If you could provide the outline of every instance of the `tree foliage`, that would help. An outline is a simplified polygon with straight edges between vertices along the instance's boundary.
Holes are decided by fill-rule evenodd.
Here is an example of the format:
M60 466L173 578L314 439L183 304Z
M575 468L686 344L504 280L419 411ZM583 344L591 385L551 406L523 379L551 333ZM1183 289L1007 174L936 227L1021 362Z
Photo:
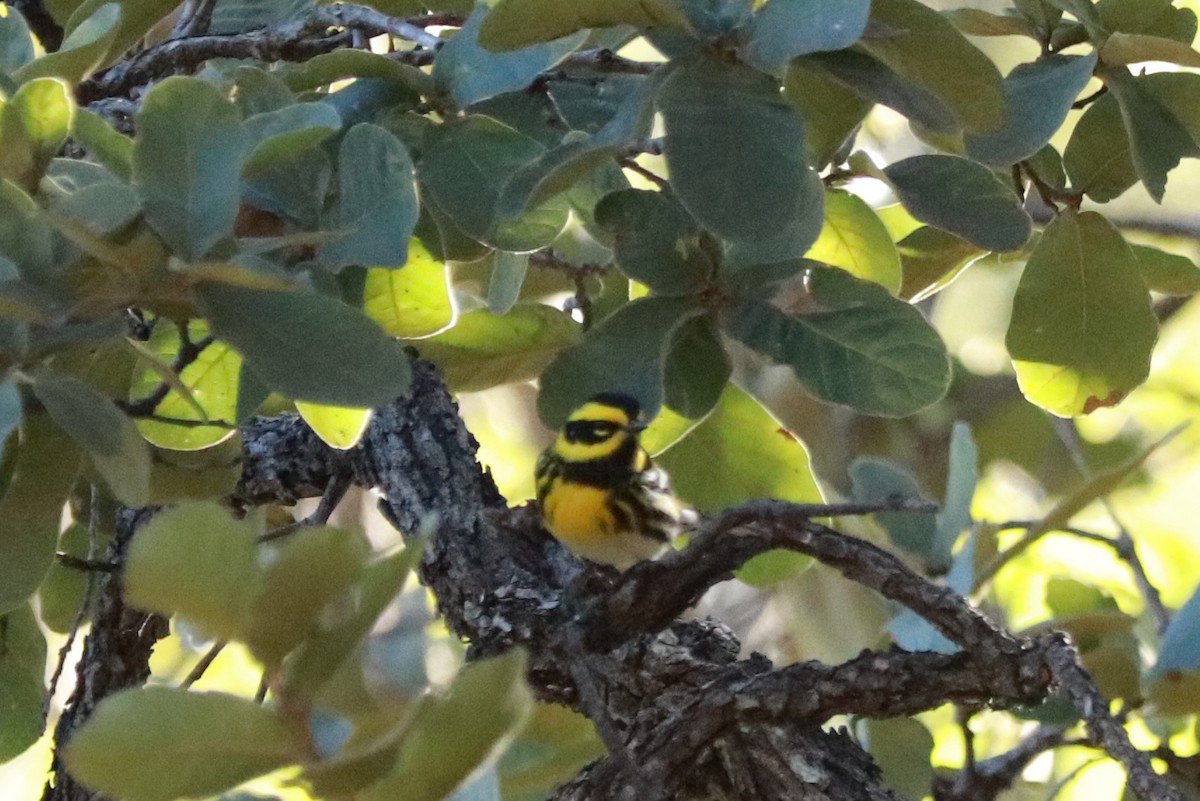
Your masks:
M830 494L891 509L871 521L842 521L852 532L876 538L935 581L998 608L999 623L1072 634L1085 667L1145 735L1138 745L1166 762L1182 790L1194 798L1200 602L1183 602L1195 577L1144 564L1112 505L1099 533L1078 522L1133 478L1143 478L1197 392L1183 357L1160 345L1157 356L1178 361L1172 377L1148 384L1161 326L1187 319L1200 271L1173 241L1142 238L1114 211L1138 186L1157 203L1170 179L1200 155L1200 53L1192 49L1197 14L1170 0L1014 0L1012 8L939 10L917 0L380 0L369 6L308 0L49 0L0 6L0 758L12 759L39 739L47 646L41 628L73 633L102 607L99 576L119 569L121 599L201 636L231 644L261 668L266 706L235 692L128 686L100 703L78 730L62 730L56 776L130 801L206 796L280 769L321 798L545 798L603 749L585 721L534 703L523 676L541 697L569 701L592 718L612 754L608 766L629 756L587 696L556 697L536 680L541 640L525 631L499 657L492 642L439 693L428 694L422 636L392 642L385 689L370 686L372 649L364 643L447 511L405 527L405 550L376 552L358 532L316 524L297 528L281 507L306 495L333 503L347 476L288 473L269 502L247 491L244 464L258 444L245 426L293 409L327 446L360 454L373 410L409 394L415 380L411 351L436 365L452 392L477 392L537 379L540 422L554 429L575 405L598 391L624 391L656 418L646 436L682 495L719 521L722 511L761 498L819 504ZM1029 758L1067 743L1081 718L1090 727L1081 745L1109 753L1129 769L1132 792L1157 791L1145 755L1082 701L1094 698L1048 644L1045 657L1063 691L1019 716L1040 722L1027 753L998 735L933 777L931 718L872 719L858 733L883 767L885 783L909 797L988 798L1018 781ZM975 376L937 316L950 313L954 282L1009 282L1006 317L1000 378ZM875 588L911 608L861 613L877 644L952 655L969 646L920 596ZM1006 577L1058 531L1104 546L1128 587L1027 569L1038 578L1037 599ZM816 586L812 560L833 564L831 553L782 534L725 554L756 587ZM1112 439L1112 448L1081 444L1075 429L1051 459L1046 441L1063 419L1111 411L1134 392L1134 417L1162 394L1143 429ZM1050 500L1005 503L998 464L1018 463ZM477 623L427 572L452 631L466 637ZM725 573L677 577L682 607ZM880 120L903 119L912 133L901 148L878 134ZM972 314L1006 316L1006 298L971 296ZM901 500L933 488L937 514ZM1073 447L1084 477L1066 482L1062 464ZM974 706L949 691L965 730Z

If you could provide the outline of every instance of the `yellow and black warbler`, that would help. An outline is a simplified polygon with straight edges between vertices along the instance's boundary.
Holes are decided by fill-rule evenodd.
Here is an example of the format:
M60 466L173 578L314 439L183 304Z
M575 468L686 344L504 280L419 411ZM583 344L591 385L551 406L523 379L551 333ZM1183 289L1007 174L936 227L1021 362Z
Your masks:
M639 442L639 434L646 426L638 401L628 395L602 392L571 413L552 445L543 452L536 466L537 497L546 527L554 536L583 558L625 569L639 561L655 557L694 513L672 493L666 472L653 465L648 454Z

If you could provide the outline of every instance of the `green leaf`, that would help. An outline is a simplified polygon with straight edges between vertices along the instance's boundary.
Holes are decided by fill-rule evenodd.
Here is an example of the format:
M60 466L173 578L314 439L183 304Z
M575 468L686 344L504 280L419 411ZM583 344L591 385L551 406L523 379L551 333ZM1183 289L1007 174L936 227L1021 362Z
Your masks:
M962 33L973 36L995 36L1022 35L1037 39L1037 30L1027 19L1011 14L1003 15L990 13L981 9L969 8L960 8L942 12Z
M189 423L210 420L223 421L229 425L237 421L237 405L240 392L239 377L243 362L241 355L224 342L213 342L177 375L178 385L172 383L167 394L154 410L156 415ZM152 419L137 420L138 429L147 440L156 446L178 450L201 450L229 438L233 433L228 426L177 425ZM156 326L146 347L151 355L165 366L177 358L180 348L179 330L176 326L161 324ZM136 374L130 389L130 397L135 400L147 396L158 388L163 379L159 370L148 367ZM193 342L205 338L209 328L201 321L193 321L187 326Z
M316 0L220 0L214 10L209 32L213 34L234 34L273 24L288 22L300 19L307 11L316 5Z
M289 660L285 662L280 690L282 696L301 704L308 704L367 635L379 616L401 591L408 576L420 558L423 548L418 544L381 556L363 568L350 594L348 614L322 624L320 630L301 644Z
M133 166L133 140L117 132L98 114L85 108L75 110L71 137L81 144L90 156L123 181L131 180Z
M919 798L926 794L934 779L934 769L930 761L935 741L929 730L920 721L910 718L892 718L877 720L873 719L865 722L865 744L873 759L883 772L883 783L903 798Z
M718 402L732 372L731 361L722 344L714 315L691 318L677 330L664 364L664 401L667 406L684 417L696 420L703 418Z
M419 102L421 92L427 93L433 90L432 79L418 68L380 54L364 50L341 48L334 51L318 55L281 73L284 87L294 92L312 91L351 78L359 79L349 86L329 95L327 99L342 116L349 126L364 121L372 121L377 113L386 108L415 106Z
M916 219L950 232L986 250L1015 250L1024 245L1031 233L1032 223L1013 191L984 166L960 157L941 155L923 155L902 160L887 167L884 172L904 206Z
M802 59L791 62L784 79L784 97L804 118L806 148L809 165L819 170L832 161L843 145L856 131L873 104Z
M18 428L22 419L22 406L20 394L15 383L10 380L0 382L0 454L4 453L5 445L9 440L10 435Z
M914 0L872 0L870 21L888 33L881 36L864 38L863 47L898 73L936 96L950 108L964 129L973 133L994 131L1003 124L1004 90L1001 76L992 62L937 12Z
M961 533L972 525L971 506L978 480L978 466L979 454L968 424L958 420L954 425L951 436L945 493L941 511L937 513L937 529L930 555L930 565L936 570L948 569L951 565L953 548Z
M402 269L371 267L367 269L363 294L363 309L367 316L376 322L390 335L405 338L424 338L446 330L454 323L457 311L450 295L449 272L447 265L435 259L417 239L408 244L407 262Z
M1007 166L1031 157L1041 149L1059 129L1077 96L1090 81L1096 62L1095 53L1084 56L1051 55L1014 68L1005 79L1004 86L1008 113L1006 122L999 130L985 134L970 134L965 137L966 152L972 159L994 166Z
M73 84L82 80L102 65L118 34L125 14L121 5L114 2L104 3L100 2L89 2L89 16L67 31L67 35L58 51L44 55L21 68L15 76L20 83L42 77L57 77Z
M1166 38L1189 45L1195 37L1197 30L1197 18L1193 9L1173 6L1172 0L1100 0L1096 7L1100 22L1107 31L1146 35Z
M337 132L341 124L340 116L331 104L319 102L307 102L294 104L250 116L242 123L246 134L246 151L249 155L243 168L245 174L252 175L290 160L298 153L316 146Z
M75 107L68 88L62 81L50 77L27 81L0 109L0 174L32 193L36 191L40 180L51 160L61 149L72 127Z
M126 183L116 178L104 168L90 162L62 159L54 159L46 173L44 189L50 194L58 195L51 202L51 220L56 224L61 224L61 218L55 220L56 215L67 218L93 237L104 238L125 228L142 212L135 193ZM76 241L83 249L88 247ZM71 233L63 231L70 238ZM132 266L124 263L120 266Z
M0 708L5 712L0 718L0 761L7 762L20 754L37 741L43 728L42 707L47 650L47 644L31 608L26 604L0 616Z
M1147 288L1154 292L1173 295L1186 296L1200 291L1200 269L1192 259L1164 251L1154 247L1134 244L1131 248L1137 260L1138 267Z
M301 417L326 445L341 450L347 450L358 444L372 416L372 409L342 407L317 404L296 400L296 408Z
M245 154L246 135L237 110L213 84L190 77L173 76L155 85L147 95L137 118L138 134L135 142L133 184L143 202L146 220L173 250L187 260L201 259L218 241L232 234L239 201L239 177Z
M30 410L23 415L12 476L0 502L0 549L6 557L0 561L0 615L23 605L42 581L53 562L64 505L79 472L81 453L73 440L43 412ZM10 440L7 447L11 448L14 443Z
M153 466L151 477L151 502L155 504L172 504L187 500L221 500L233 493L241 476L242 444L239 438L231 437L210 447L194 451L157 449L152 452Z
M1102 62L1112 66L1119 66L1152 61L1168 62L1190 67L1200 67L1200 53L1185 43L1162 37L1114 32L1105 41L1099 53Z
M951 369L943 342L917 309L892 297L881 286L855 278L842 270L812 266L807 281L808 295L796 304L796 310L786 312L760 300L745 300L731 311L725 325L729 334L774 360L789 366L808 391L824 401L844 404L867 414L904 417L940 399L948 389Z
M804 180L809 169L805 157L803 122L794 109L780 96L778 83L753 69L701 57L686 60L674 67L663 83L656 98L666 131L665 153L673 187L682 203L704 226L726 238L753 240L772 236L792 224L803 208L812 202L810 184Z
M503 797L509 801L544 801L560 785L571 779L588 764L605 755L605 749L596 732L594 724L586 717L558 704L536 703L529 721L498 763Z
M196 797L214 794L302 758L303 753L280 718L271 710L248 699L222 693L205 693L160 686L125 690L101 701L91 718L75 733L63 756L71 774L92 789L130 801L172 801L180 796ZM151 763L160 769L147 770Z
M1152 92L1145 81L1135 78L1124 68L1105 71L1105 82L1117 101L1128 137L1133 165L1139 179L1155 202L1161 202L1165 189L1168 173L1186 156L1200 156L1200 150L1193 136L1177 115Z
M905 467L885 459L860 457L854 460L849 469L855 500L868 503L885 501L896 497L918 500L926 500L915 476ZM934 513L881 512L872 515L896 545L922 558L930 568L937 565L944 569L937 546L937 528Z
M529 262L529 254L516 254L503 251L495 251L492 256L487 289L488 311L495 315L502 315L508 312L518 300L524 284Z
M255 656L270 666L277 665L284 656L316 631L320 614L329 603L343 594L361 571L369 551L369 546L361 534L341 529L320 526L303 528L278 543L264 545L257 558L262 566L256 595L250 601L247 613L247 624L240 636L250 647Z
M408 360L399 344L357 310L331 298L317 294L256 289L206 282L197 290L214 333L240 350L254 372L272 389L295 399L331 405L364 408L382 405L407 391L411 378Z
M93 464L113 493L123 503L132 507L145 506L149 501L150 461L147 446L132 419L119 410L109 398L78 379L47 372L36 373L33 385L34 394L55 421L87 451Z
M920 84L914 83L880 60L854 49L829 53L813 54L799 58L797 63L818 68L842 85L869 101L889 107L931 131L952 133L958 131L959 125L951 106Z
M526 660L524 652L513 649L504 655L471 663L462 669L445 696L433 698L419 710L404 740L394 765L387 776L361 793L363 801L383 801L402 796L407 801L440 801L464 781L481 765L498 755L528 717L533 700L524 680Z
M104 67L116 60L146 35L152 27L170 13L177 5L171 0L120 0L120 21L101 63ZM87 22L95 10L103 7L107 0L85 0L71 14L69 19L64 27L69 39L77 35Z
M988 252L952 234L930 226L921 226L903 238L897 245L901 261L903 279L899 294L904 300L915 303L929 297L945 288L964 270Z
M684 322L703 313L704 309L694 298L648 297L627 303L590 330L580 345L560 354L542 374L538 406L540 418L552 428L557 428L572 410L592 396L605 391L623 392L638 399L648 418L656 414L663 400L663 370L673 337ZM630 354L638 354L636 361L630 359Z
M254 519L235 520L230 512L213 502L189 501L158 513L138 533L131 546L124 575L125 589L129 602L139 608L167 615L179 614L211 636L229 640L239 636L248 628L247 612L261 585L255 538L262 525Z
M1063 165L1074 189L1084 192L1093 202L1104 203L1116 198L1136 183L1139 179L1131 158L1129 139L1123 127L1120 105L1110 92L1091 104L1077 123L1063 153Z
M580 327L568 315L552 307L533 302L519 302L503 316L495 316L484 308L461 314L453 327L433 337L414 343L422 355L439 366L450 389L455 392L478 391L507 383L530 380L540 374L559 353L580 341Z
M856 277L880 284L895 295L901 287L901 265L898 252L883 224L871 208L858 196L837 189L825 192L824 224L820 235L807 254L806 258L842 268Z
M537 142L500 123L485 117L471 116L460 122L440 126L424 153L420 166L422 185L435 205L451 219L455 226L471 237L494 247L512 252L528 252L549 245L558 235L566 224L568 212L564 202L559 198L529 211L516 220L502 218L497 211L497 205L506 184L521 168L539 159L546 150Z
M490 50L511 50L557 39L584 29L628 25L639 27L661 26L681 29L687 27L687 22L677 3L666 0L501 0L486 18L479 32L479 43Z
M0 178L0 255L17 267L23 279L40 283L56 276L52 231L38 207L28 195L13 183Z
M434 61L433 77L439 89L447 92L462 107L503 93L524 90L540 75L582 45L587 38L587 32L578 31L563 38L541 43L510 52L498 53L483 48L478 38L489 14L488 5L477 6L458 33L441 47Z
M418 210L412 162L403 143L383 127L361 122L349 130L342 139L339 152L339 170L340 193L332 214L332 224L347 233L344 237L320 249L318 259L336 266L352 265L402 267L407 259L407 246L417 222Z
M772 498L798 503L822 503L823 499L810 465L806 446L751 396L736 386L727 384L714 411L688 435L656 458L669 473L676 492L703 512L711 513L752 500ZM739 570L738 577L759 587L798 573L812 560L792 552L773 551L756 557Z
M855 43L866 26L871 5L870 0L854 0L833 4L825 3L818 0L772 0L755 13L750 29L750 38L743 47L743 58L751 65L769 72L781 71L794 56L813 52L840 50Z
M707 285L716 271L717 246L700 228L698 224L669 193L630 189L608 194L595 209L596 223L612 234L615 258L622 271L631 278L645 284L658 295L681 296L697 293Z
M1134 254L1111 223L1097 213L1063 211L1046 230L1029 259L1016 292L1006 343L1023 393L1030 400L1055 415L1070 416L1089 413L1098 408L1114 405L1148 376L1151 352L1157 335L1157 323Z
M0 71L11 73L33 61L36 55L32 37L23 15L19 13L8 13L0 18Z
M247 119L257 115L279 110L296 102L295 95L278 73L257 67L243 66L233 70L232 77L235 89L235 103ZM337 52L364 52L355 50Z

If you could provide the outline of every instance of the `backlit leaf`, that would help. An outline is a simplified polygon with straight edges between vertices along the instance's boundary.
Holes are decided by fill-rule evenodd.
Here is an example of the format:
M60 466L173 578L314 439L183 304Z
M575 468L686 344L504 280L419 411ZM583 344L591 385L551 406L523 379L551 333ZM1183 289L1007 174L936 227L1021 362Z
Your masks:
M0 718L0 760L7 762L20 754L37 741L41 734L43 724L41 712L47 651L47 645L32 609L26 604L0 616L0 708L5 712Z
M839 267L859 278L880 284L895 294L901 286L901 264L896 248L882 223L869 206L858 196L839 190L826 191L824 225L818 238L806 255L810 259Z
M17 72L16 77L21 82L43 77L57 77L72 83L78 82L92 73L102 64L119 32L125 13L121 4L99 2L88 2L89 16L69 31L58 51L47 54L28 63Z
M1094 212L1064 212L1047 228L1028 261L1016 292L1006 343L1023 393L1032 401L1059 417L1083 414L1115 404L1148 376L1150 354L1157 335L1157 325L1136 258L1117 230L1105 218Z
M403 338L421 338L437 334L452 325L457 313L450 294L448 269L445 264L435 259L418 240L411 240L408 246L408 260L402 269L371 267L367 268L363 296L363 309L367 316L376 322L390 335Z
M26 82L0 109L0 174L32 193L37 189L38 183L52 159L60 151L72 127L75 107L68 88L62 81L49 77Z

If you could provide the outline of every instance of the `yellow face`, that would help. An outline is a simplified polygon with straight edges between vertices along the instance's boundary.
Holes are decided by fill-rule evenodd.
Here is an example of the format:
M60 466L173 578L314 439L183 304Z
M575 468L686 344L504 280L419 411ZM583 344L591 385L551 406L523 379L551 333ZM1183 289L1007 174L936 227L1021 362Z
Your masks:
M627 410L599 401L590 401L577 409L571 414L556 438L553 449L556 454L570 462L584 462L604 459L616 453L630 437L635 437L644 426L640 419L631 419Z

